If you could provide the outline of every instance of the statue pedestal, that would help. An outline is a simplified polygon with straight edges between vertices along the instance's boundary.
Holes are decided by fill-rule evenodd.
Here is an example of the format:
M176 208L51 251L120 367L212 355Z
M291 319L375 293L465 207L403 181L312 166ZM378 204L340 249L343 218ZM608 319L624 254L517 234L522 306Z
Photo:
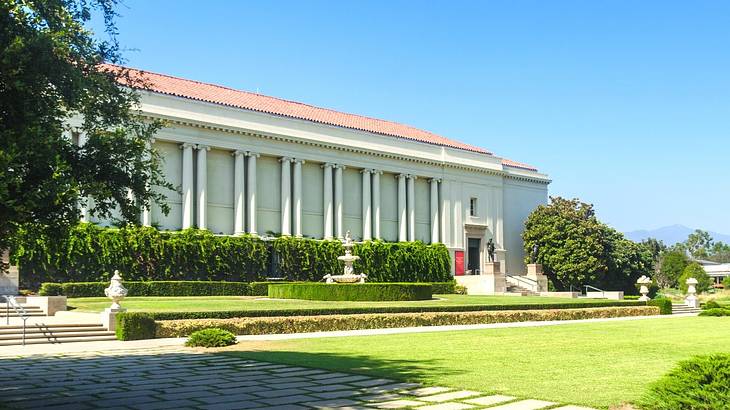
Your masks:
M116 318L117 314L127 311L123 308L106 308L101 314L102 325L110 331L115 331L116 327Z
M496 261L494 262L486 262L484 266L483 274L490 274L501 273L500 264L500 262Z
M0 272L0 294L5 295L11 295L13 296L18 295L19 283L19 276L18 267L16 266L9 265L9 260L9 253L7 250L2 253L2 263L8 264L8 273Z
M537 282L538 287L537 292L548 292L548 282L547 278L543 273L542 264L527 264L527 277Z

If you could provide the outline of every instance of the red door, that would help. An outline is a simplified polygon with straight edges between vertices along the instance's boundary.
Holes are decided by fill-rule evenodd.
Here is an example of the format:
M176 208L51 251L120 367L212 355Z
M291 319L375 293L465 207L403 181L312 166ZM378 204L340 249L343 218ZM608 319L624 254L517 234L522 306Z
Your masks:
M464 251L458 250L456 250L454 260L455 258L455 275L459 276L464 275L464 267L465 269L464 262Z

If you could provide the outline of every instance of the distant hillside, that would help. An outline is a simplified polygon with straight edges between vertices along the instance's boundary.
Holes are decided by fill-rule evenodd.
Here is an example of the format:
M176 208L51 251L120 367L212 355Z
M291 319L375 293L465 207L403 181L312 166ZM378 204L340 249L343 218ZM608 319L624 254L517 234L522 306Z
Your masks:
M689 234L695 231L694 229L681 225L673 225L651 230L641 230L626 232L625 236L630 239L637 242L647 238L652 237L661 240L667 245L671 245L686 240ZM730 235L713 232L709 232L715 241L721 241L730 244Z

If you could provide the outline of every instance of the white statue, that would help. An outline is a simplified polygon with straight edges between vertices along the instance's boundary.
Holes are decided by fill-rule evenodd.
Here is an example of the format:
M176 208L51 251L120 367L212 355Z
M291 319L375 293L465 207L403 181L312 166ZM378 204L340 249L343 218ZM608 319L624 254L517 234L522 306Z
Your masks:
M652 279L644 275L643 275L637 280L637 284L641 286L639 291L642 296L638 299L641 301L649 301L650 299L648 296L649 290L647 285L649 285L652 283Z
M122 279L120 275L118 270L115 270L109 286L104 291L105 295L111 299L112 301L111 309L116 310L121 309L120 302L128 295L128 291L122 284Z

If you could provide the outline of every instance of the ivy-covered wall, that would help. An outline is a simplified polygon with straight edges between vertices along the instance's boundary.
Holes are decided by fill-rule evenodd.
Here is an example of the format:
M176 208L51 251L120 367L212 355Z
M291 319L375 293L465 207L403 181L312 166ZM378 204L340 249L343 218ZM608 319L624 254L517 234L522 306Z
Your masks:
M14 239L13 258L20 268L21 287L36 290L41 282L66 282L107 281L115 269L119 270L126 281L171 280L260 281L270 277L280 277L294 281L320 281L325 274L339 274L342 270L342 263L336 259L345 252L340 242L284 237L266 241L254 236L217 236L208 231L192 229L178 232L167 232L148 227L102 228L92 224L79 224L66 235L52 238L33 229L26 228ZM355 245L353 253L361 256L361 260L355 263L355 271L367 274L370 282L441 282L451 280L448 248L440 244L429 245L419 242L390 243L373 241Z

